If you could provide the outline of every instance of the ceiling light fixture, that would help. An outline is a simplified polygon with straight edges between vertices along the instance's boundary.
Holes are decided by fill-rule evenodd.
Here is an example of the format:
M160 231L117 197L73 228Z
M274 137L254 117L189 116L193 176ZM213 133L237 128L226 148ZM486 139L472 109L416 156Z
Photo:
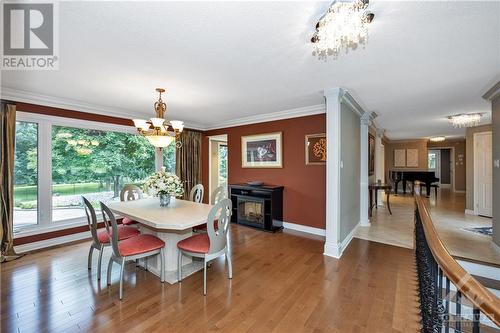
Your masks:
M354 50L360 45L365 45L368 40L368 24L374 19L374 14L367 10L369 0L336 0L330 6L327 11L319 20L316 25L316 31L311 40L315 47L313 53L321 60L325 60L331 55L335 60L343 48L347 54L349 49Z
M481 120L483 114L481 113L470 113L466 114L460 114L454 115L447 117L452 125L456 128L472 127L477 126L478 126Z
M431 137L429 140L432 142L441 142L445 141L446 137L445 139L445 136L434 136L436 137Z
M182 148L182 143L180 140L180 134L182 133L184 126L183 122L178 120L173 120L169 122L175 133L169 132L169 124L164 118L167 108L166 104L161 98L161 94L165 92L165 89L161 88L155 88L159 95L158 101L155 102L154 109L156 113L156 117L152 118L148 121L141 119L133 119L134 124L140 134L146 138L154 147L168 147L175 139L177 148Z

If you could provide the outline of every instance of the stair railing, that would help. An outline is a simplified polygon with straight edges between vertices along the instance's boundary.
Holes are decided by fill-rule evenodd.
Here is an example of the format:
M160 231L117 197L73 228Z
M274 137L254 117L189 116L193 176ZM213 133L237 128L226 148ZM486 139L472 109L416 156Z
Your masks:
M478 333L483 328L492 329L492 327L484 327L481 323L481 313L488 318L499 328L500 324L500 299L462 268L449 253L440 239L437 233L424 200L420 194L420 189L417 185L415 192L415 247L420 299L420 307L422 319L422 332L467 332ZM472 315L468 317L461 311L464 304L472 305ZM455 285L456 291L451 292L451 284ZM452 306L453 302L456 313L452 314Z

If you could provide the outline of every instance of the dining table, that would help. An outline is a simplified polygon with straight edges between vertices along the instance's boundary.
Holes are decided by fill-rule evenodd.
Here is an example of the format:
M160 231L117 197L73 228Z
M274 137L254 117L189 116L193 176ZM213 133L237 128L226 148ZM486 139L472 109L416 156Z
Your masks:
M137 200L113 202L108 205L113 212L121 217L127 217L137 222L137 226L142 234L151 234L157 236L165 242L165 249L164 253L165 265L165 281L171 284L177 283L177 259L178 254L177 243L182 240L191 236L193 227L205 224L212 205L201 203L197 203L172 197L167 207L161 207L159 198L150 197ZM197 261L187 256L183 256L182 267L183 277L190 275L199 270L203 269L203 261ZM148 259L147 265L142 264L155 275L160 276L161 268L159 257L155 256Z

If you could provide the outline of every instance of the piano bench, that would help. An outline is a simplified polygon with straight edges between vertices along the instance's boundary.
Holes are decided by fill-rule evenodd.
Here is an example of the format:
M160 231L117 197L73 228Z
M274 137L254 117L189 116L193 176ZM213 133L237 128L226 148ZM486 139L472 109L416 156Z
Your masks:
M433 183L435 184L431 184L430 186L431 190L433 187L435 195L436 199L437 197L437 191L439 187L439 184ZM431 193L427 193L428 197L430 194Z

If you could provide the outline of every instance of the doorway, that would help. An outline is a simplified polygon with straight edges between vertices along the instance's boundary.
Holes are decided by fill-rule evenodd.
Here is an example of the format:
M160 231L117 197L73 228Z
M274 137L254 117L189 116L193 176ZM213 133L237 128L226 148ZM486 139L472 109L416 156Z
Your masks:
M441 188L448 188L455 192L454 165L454 147L444 147L442 148L436 148L428 150L428 171L435 171L435 176L440 179L438 183Z
M211 195L214 190L218 187L225 184L227 187L228 175L228 152L227 135L222 135L213 136L209 137L209 155L210 159L209 164L209 187L208 191L209 197L209 202L211 202Z
M488 217L492 217L492 132L474 133L474 214Z

